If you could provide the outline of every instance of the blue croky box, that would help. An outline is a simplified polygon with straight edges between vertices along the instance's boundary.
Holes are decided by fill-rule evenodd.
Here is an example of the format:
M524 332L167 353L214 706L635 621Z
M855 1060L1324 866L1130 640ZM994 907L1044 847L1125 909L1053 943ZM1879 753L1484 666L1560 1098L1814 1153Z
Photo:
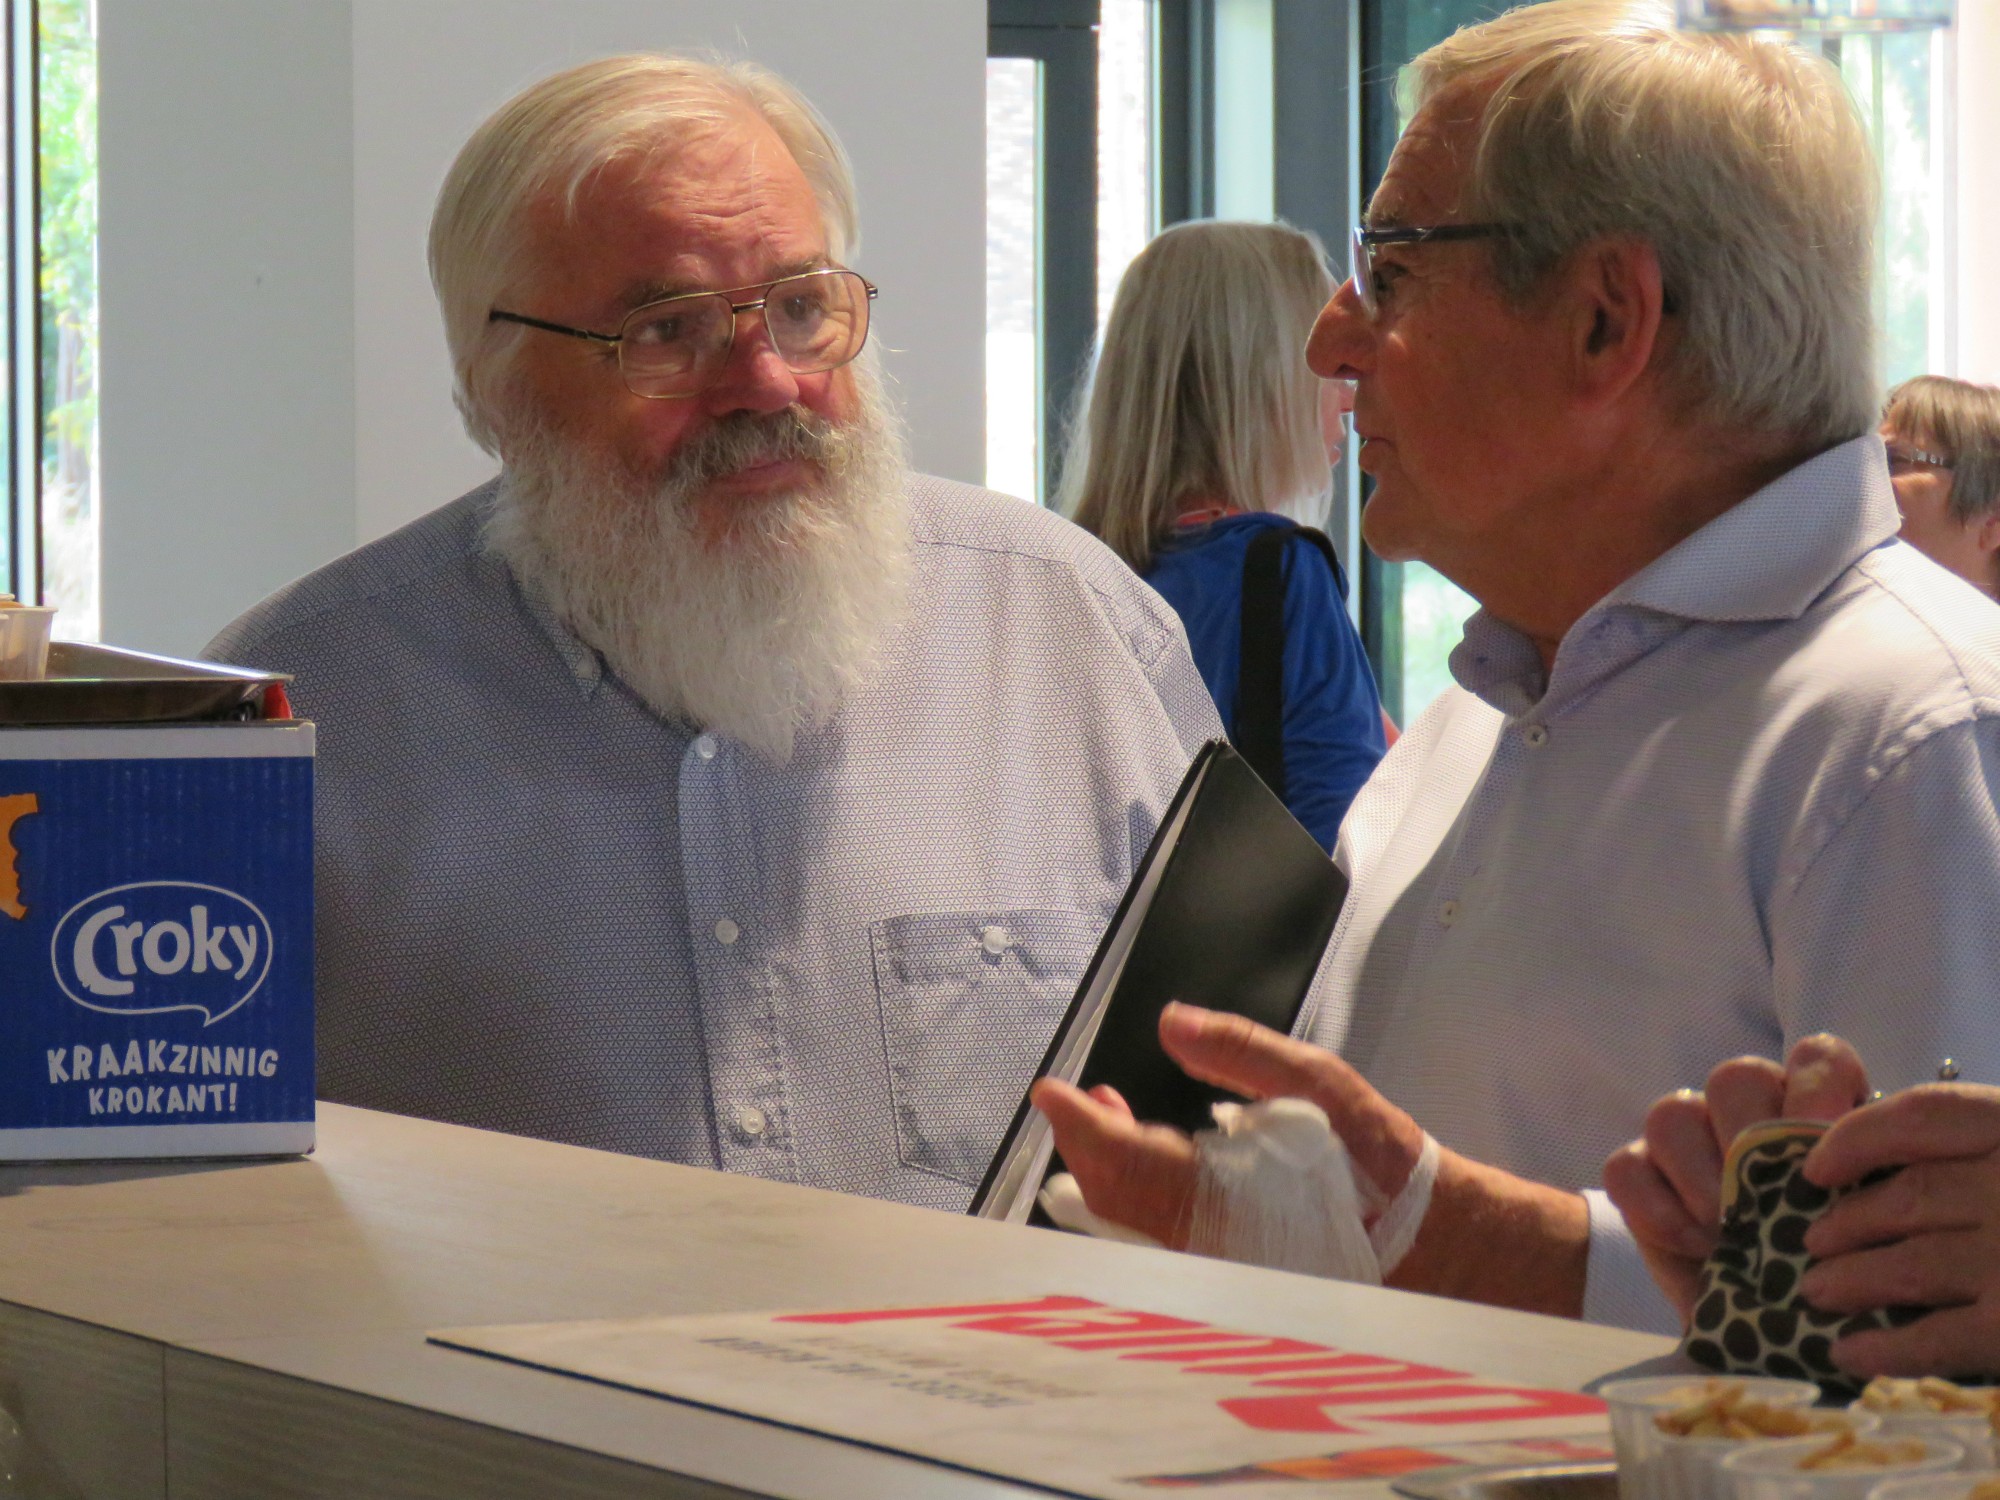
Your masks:
M312 807L313 725L301 722L0 730L0 1160L101 1159L295 1154L311 1150L314 1142Z

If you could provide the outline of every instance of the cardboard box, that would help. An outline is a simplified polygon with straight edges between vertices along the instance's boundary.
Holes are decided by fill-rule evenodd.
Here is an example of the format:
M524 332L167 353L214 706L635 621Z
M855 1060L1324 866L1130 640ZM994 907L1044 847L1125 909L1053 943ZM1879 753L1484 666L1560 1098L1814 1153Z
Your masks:
M311 1150L314 1139L312 809L313 725L302 722L0 729L0 1160L111 1159L294 1154Z

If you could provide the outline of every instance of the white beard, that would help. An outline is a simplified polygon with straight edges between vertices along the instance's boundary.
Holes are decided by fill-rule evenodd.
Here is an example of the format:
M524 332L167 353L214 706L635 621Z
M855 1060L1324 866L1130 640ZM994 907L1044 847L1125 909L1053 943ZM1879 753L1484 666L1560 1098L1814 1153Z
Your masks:
M516 422L485 541L639 697L661 716L727 735L776 764L788 763L799 735L828 724L847 696L868 677L883 643L906 609L910 563L905 459L896 420L873 365L856 361L854 421L836 424L795 407L770 416L741 413L719 419L677 451L657 474L637 475L541 426ZM789 493L728 502L703 497L711 480L772 457L805 457L819 470L816 480Z

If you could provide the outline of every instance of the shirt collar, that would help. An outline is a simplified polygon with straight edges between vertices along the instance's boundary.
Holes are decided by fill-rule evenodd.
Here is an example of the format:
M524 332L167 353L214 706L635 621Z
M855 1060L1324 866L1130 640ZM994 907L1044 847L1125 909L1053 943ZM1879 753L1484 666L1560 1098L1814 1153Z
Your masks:
M516 588L525 613L558 653L585 698L591 697L599 686L606 670L602 657L568 627L538 585L522 577L501 554L486 545L484 552L486 565L502 573ZM503 476L491 482L483 507L482 528L498 499Z
M1795 619L1861 556L1895 536L1900 524L1882 442L1872 433L1836 446L1797 466L1713 520L1607 594L1570 628L1558 653L1559 669L1575 655L1574 644L1613 613L1639 614L1639 636L1620 647L1623 654L1638 653L1663 629L1669 633L1693 621L1726 622ZM1504 714L1518 715L1539 702L1549 686L1538 651L1526 636L1480 609L1469 620L1448 664L1458 684Z
M1685 619L1716 622L1797 619L1854 561L1896 535L1900 523L1881 438L1871 433L1829 449L1788 472L1716 518L1616 588L1584 617L1619 607L1642 608Z

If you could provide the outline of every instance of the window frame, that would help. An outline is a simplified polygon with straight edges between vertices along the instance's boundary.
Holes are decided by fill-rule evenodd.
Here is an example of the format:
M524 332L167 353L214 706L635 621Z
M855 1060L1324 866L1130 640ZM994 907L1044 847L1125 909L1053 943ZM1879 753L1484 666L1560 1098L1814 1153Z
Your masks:
M26 604L41 602L43 579L40 509L41 377L39 224L40 220L38 16L35 0L5 0L5 51L8 82L7 132L7 336L9 384L7 422L8 469L5 570L5 590Z
M1096 332L1098 28L1102 10L1097 0L989 0L987 57L1031 59L1039 63L1038 147L1040 159L1035 278L1037 290L1038 452L1043 505L1058 493L1065 427L1092 357Z

